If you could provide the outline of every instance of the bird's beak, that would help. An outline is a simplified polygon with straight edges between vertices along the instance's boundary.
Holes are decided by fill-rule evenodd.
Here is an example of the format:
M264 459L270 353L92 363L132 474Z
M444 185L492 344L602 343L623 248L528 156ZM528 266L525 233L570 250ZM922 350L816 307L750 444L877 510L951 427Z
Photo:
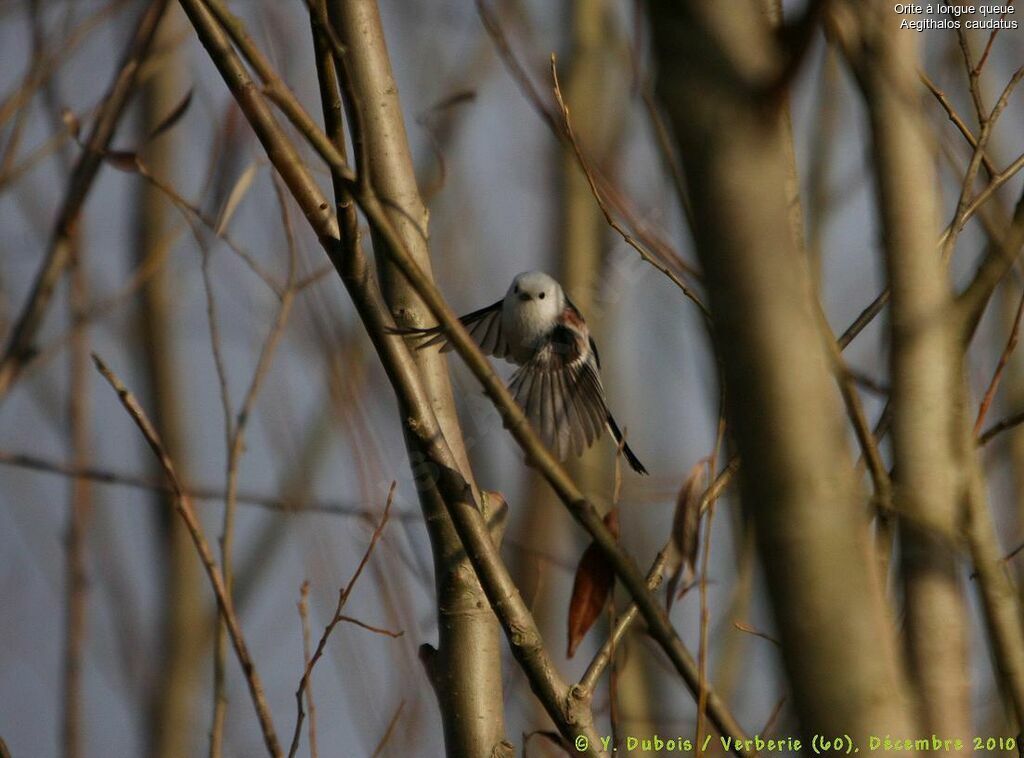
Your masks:
M531 296L530 294L525 292L521 292L518 297L520 301L527 301L531 300Z

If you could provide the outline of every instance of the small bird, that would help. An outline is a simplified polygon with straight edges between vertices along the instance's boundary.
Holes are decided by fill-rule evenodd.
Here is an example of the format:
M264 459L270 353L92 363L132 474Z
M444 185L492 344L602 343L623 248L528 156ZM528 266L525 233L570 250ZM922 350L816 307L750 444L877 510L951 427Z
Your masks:
M461 317L461 321L485 354L504 359L518 366L510 381L509 388L544 442L564 461L571 448L578 457L598 439L606 426L632 469L642 475L649 473L626 442L607 405L599 373L600 363L597 349L582 315L565 294L559 283L545 272L531 271L516 275L503 299ZM399 329L398 333L428 338L417 349L438 345L446 352L452 349L443 326Z

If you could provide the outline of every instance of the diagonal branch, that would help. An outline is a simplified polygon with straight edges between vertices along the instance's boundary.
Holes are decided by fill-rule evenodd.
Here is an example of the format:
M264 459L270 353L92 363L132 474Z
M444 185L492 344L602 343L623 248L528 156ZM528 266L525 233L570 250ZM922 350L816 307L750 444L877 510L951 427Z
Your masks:
M186 525L201 559L215 594L222 616L243 671L263 734L265 744L271 756L278 758L282 755L261 681L247 646L222 574L216 563L211 549L206 539L190 498L185 491L174 466L155 429L136 399L119 378L94 352L92 358L97 369L116 392L121 403L143 435L147 443L159 462L174 492L176 509Z
M710 323L710 311L682 278L660 259L651 253L643 243L639 241L615 219L610 210L595 177L590 163L585 156L575 134L570 117L569 106L565 103L559 83L556 64L556 55L551 53L550 68L554 93L561 117L565 138L568 142L584 175L592 193L608 225L621 236L624 242L637 251L643 260L656 268L672 281L700 310L705 319Z
M984 256L971 281L955 300L957 315L961 321L961 339L968 343L975 331L987 304L999 282L1019 256L1024 245L1024 191L1022 191L1015 208L1012 221L1001 239L993 239L988 242ZM1024 154L1015 163L1024 167Z
M28 299L21 311L0 357L0 402L4 398L33 354L33 343L51 302L55 287L69 262L72 236L86 199L102 164L104 156L135 86L140 68L148 54L160 21L168 4L168 0L152 0L140 18L114 79L99 110L91 132L73 170L52 234L47 252Z
M604 525L595 508L578 488L562 465L545 446L510 393L436 287L411 258L390 226L376 197L356 194L356 198L374 228L387 243L388 253L444 329L450 343L476 377L501 415L507 428L526 455L527 462L543 476L581 526L588 532L605 555L637 605L649 627L650 634L663 649L694 695L699 692L699 676L696 663L672 626L660 605L648 589L646 582L635 563L618 544ZM708 716L722 734L739 735L744 732L724 703L712 693L708 699Z
M973 186L994 127L1007 104L1014 89L1024 76L1024 67L1020 67L1014 74L1005 86L1001 95L986 118L982 118L982 124L972 157L964 177L954 217L942 239L942 259L948 261L952 255L959 234L966 222L968 209L980 207L982 199L971 200Z
M373 551L379 541L388 522L396 488L396 482L392 481L388 492L384 509L378 524L372 533L371 538L356 569L346 585L340 589L336 608L330 622L326 625L315 650L306 663L295 694L297 705L297 717L288 757L293 758L298 749L301 735L301 729L305 715L303 700L306 695L313 669L323 654L330 636L337 625L343 621L394 637L400 635L372 627L343 614L343 610L354 587L368 562Z

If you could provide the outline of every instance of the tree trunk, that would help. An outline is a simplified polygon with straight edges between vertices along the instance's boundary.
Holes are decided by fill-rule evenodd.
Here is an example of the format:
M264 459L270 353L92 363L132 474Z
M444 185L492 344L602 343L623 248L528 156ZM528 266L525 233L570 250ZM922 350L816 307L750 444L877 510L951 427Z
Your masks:
M756 88L781 70L770 23L754 3L660 2L651 4L658 87L679 141L694 215L697 250L704 268L729 405L728 417L741 457L741 496L754 521L802 734L850 735L865 747L867 734L913 734L905 708L895 640L868 543L863 503L858 498L838 400L818 324L808 263L794 234L793 210L785 192L791 163L784 114Z
M438 650L424 653L430 658L428 666L440 703L448 754L454 756L489 756L505 747L499 627L444 506L422 493L422 501L434 554L439 633ZM431 272L428 244L428 217L417 187L399 99L388 54L376 0L349 0L328 3L332 22L346 51L345 60L355 97L361 100L369 165L358 168L368 172L372 186L386 208L405 245L423 271ZM416 351L414 357L443 434L465 478L477 494L456 413L445 357L438 351ZM398 271L389 262L380 240L374 240L383 297L400 325L410 325L410 315L426 313L425 307ZM419 447L409 438L409 452L415 469L421 459Z
M890 4L857 1L860 41L852 63L863 88L871 122L877 195L886 251L886 265L892 294L890 359L892 375L893 439L895 505L900 516L900 553L905 602L905 639L909 671L924 732L947 734L968 741L972 726L967 653L967 617L955 540L961 525L963 480L958 452L962 420L958 326L952 315L953 296L946 263L936 250L939 222L933 142L923 112L918 86L917 34L904 34L894 20Z
M161 642L150 714L149 753L158 758L188 755L195 748L193 722L195 695L200 685L208 615L201 565L184 524L175 512L174 498L168 495L157 495L162 577L163 618L160 628ZM140 291L141 314L139 339L150 409L171 457L187 477L188 460L183 406L174 331L176 319L174 284L165 264L174 241L167 198L146 181L139 188L136 228L135 265L155 265L155 271ZM181 31L183 18L179 9L171 8L155 40L158 55L167 56L142 89L140 134L147 135L171 112L184 93L178 69L180 56L175 38ZM143 158L154 175L173 183L177 141L173 129L144 151Z

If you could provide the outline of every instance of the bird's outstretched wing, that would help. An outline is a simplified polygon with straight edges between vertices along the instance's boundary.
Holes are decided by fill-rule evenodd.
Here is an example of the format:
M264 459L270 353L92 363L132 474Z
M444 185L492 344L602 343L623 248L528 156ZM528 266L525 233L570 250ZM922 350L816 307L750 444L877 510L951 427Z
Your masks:
M567 458L570 450L578 456L600 436L607 425L617 443L622 444L624 454L631 467L639 473L646 474L646 470L623 439L620 431L607 407L598 369L596 351L591 348L592 342L585 332L561 325L556 327L531 359L514 373L509 388L544 442L554 451L560 460Z
M509 351L507 340L503 336L501 324L503 300L460 317L460 320L485 354L500 358L506 357ZM393 330L394 333L425 338L422 342L416 345L416 349L422 349L440 344L442 353L452 350L447 333L442 325L428 328L401 328Z

